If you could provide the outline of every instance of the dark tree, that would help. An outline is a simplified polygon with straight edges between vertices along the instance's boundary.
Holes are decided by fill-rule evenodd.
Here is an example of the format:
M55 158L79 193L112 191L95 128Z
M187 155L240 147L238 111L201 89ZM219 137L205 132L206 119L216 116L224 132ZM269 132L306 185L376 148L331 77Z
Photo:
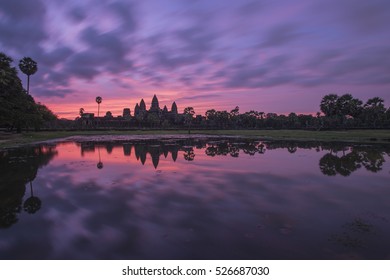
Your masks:
M361 113L363 108L362 107L363 102L359 99L355 98L350 94L344 94L338 98L336 105L337 109L337 114L343 117L349 116L354 118L358 117Z
M320 107L321 111L328 117L333 116L337 114L337 105L338 95L334 94L329 94L325 96L324 96L322 100L321 99Z
M37 105L31 95L26 93L18 76L17 75L17 69L11 66L12 59L3 53L0 53L0 126L7 127L11 130L16 127L17 132L21 132L22 127L27 127L33 126L36 128L40 126L43 122L43 117L40 113L40 111L46 113L43 107L39 108L38 103Z
M98 116L99 118L100 106L101 102L102 104L102 97L98 96L96 97L96 101L98 105Z
M190 134L190 129L193 117L193 116L195 113L194 109L192 108L194 107L186 107L183 112L185 116L185 122L188 126L188 134Z
M364 106L364 115L365 123L375 128L381 125L384 121L386 117L386 109L384 106L384 101L383 99L378 97L374 97L374 98L369 99Z
M36 73L38 69L37 64L36 62L29 57L24 57L19 63L19 67L22 72L27 75L27 94L29 94L30 76Z

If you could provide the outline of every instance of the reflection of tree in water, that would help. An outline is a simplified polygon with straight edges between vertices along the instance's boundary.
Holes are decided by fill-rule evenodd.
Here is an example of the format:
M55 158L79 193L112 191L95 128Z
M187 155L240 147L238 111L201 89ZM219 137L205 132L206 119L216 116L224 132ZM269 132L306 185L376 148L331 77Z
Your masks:
M340 157L340 158L332 154L327 154L323 156L320 160L319 164L321 172L325 175L332 176L336 176L334 175L339 174L343 176L348 176L362 166L357 162L357 160L354 153L353 155L352 153L345 156Z
M295 153L297 151L297 147L288 147L287 149L289 153Z
M26 184L33 181L37 174L37 170L41 167L47 165L57 154L55 147L40 145L42 146L20 148L11 150L1 151L0 154L0 169L2 170L2 174L0 177L0 228L6 228L11 226L18 221L18 215L22 208L23 198L26 191ZM34 198L26 200L23 208L29 211L31 210L38 211L40 207L37 198L31 193ZM30 184L30 192L32 190Z
M190 150L185 151L184 155L184 159L187 161L193 161L195 157L195 155L193 149L188 149Z
M220 155L222 153L218 153L218 150L217 147L211 146L209 148L208 146L205 152L207 156L209 156L213 157L217 155L218 154Z
M294 153L299 149L314 149L318 152L321 148L323 144L319 142L315 142L293 141L270 141L265 143L268 150L282 149L286 149L290 153Z
M37 212L41 207L41 201L38 197L34 196L33 191L32 183L30 180L30 196L24 203L23 207L25 211L31 214L33 214Z
M384 156L386 153L383 147L369 146L355 146L351 147L345 147L342 151L342 155L340 156L332 153L332 150L326 154L320 159L319 164L321 172L325 175L332 176L339 174L343 176L349 176L353 172L357 170L363 166L367 170L375 173L382 170L382 166L385 161Z
M205 151L206 155L214 157L215 156L220 155L224 156L229 155L233 157L238 157L241 150L245 154L251 155L252 156L258 153L263 155L265 152L265 146L263 143L252 140L242 140L242 142L231 142L228 140L223 141L213 141L207 143L207 147Z
M22 200L25 192L25 188L23 184L22 185L15 185L5 190L0 190L0 228L7 228L15 224L18 220L17 214L20 213L21 209Z
M381 170L382 170L382 166L385 161L384 158L384 152L380 151L376 149L368 149L362 150L361 148L357 148L355 152L358 152L361 157L360 160L361 164L368 170L372 172L377 172Z
M273 142L267 142L266 146L268 150L279 149L287 149L287 152L294 153L299 149L314 149L318 152L323 151L329 151L319 160L319 166L321 171L324 175L333 176L337 175L348 176L353 172L362 167L371 172L377 172L381 170L385 161L384 156L390 154L390 145L348 145L344 143L326 142L311 142L289 141L275 141Z
M97 164L97 168L100 169L104 168L103 167L103 164L101 160L100 150L100 146L98 146L98 154L99 160Z
M258 151L257 147L255 143L246 143L242 148L244 153L247 154L251 155L252 156L259 152Z
M329 154L324 155L320 160L319 164L321 172L325 175L332 176L336 175L337 173L336 169L337 161L338 157L334 155L329 153Z
M206 148L206 141L199 140L195 142L195 148L197 149L201 149Z
M238 157L239 155L239 151L240 151L239 147L235 146L231 146L230 150L229 151L230 156L234 157Z

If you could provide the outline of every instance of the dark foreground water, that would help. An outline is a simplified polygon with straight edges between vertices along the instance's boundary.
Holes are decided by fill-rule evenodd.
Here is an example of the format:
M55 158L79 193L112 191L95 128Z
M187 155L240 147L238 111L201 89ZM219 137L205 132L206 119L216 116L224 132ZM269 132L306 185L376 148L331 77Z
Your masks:
M178 139L106 141L89 141L83 140L0 151L0 259L356 259L390 259L390 147L320 143L266 142L238 139L200 139Z

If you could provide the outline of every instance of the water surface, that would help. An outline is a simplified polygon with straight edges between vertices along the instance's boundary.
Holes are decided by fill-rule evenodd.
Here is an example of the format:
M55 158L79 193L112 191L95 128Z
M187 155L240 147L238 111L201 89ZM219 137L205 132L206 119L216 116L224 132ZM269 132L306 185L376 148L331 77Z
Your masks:
M0 259L7 259L386 259L390 258L390 183L389 146L293 142L266 142L234 138L228 139L184 139L138 140L132 139L117 141L98 139L90 141L86 138L62 143L40 145L0 151Z

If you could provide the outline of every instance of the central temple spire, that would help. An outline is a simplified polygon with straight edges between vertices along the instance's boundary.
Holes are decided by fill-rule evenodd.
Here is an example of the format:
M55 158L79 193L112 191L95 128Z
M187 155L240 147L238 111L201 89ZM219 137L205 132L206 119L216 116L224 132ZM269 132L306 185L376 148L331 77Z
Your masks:
M156 96L157 95L154 95L152 101L150 109L150 111L159 111L160 109L158 100Z
M143 99L141 99L139 108L141 112L142 111L146 111L146 107L145 103Z

